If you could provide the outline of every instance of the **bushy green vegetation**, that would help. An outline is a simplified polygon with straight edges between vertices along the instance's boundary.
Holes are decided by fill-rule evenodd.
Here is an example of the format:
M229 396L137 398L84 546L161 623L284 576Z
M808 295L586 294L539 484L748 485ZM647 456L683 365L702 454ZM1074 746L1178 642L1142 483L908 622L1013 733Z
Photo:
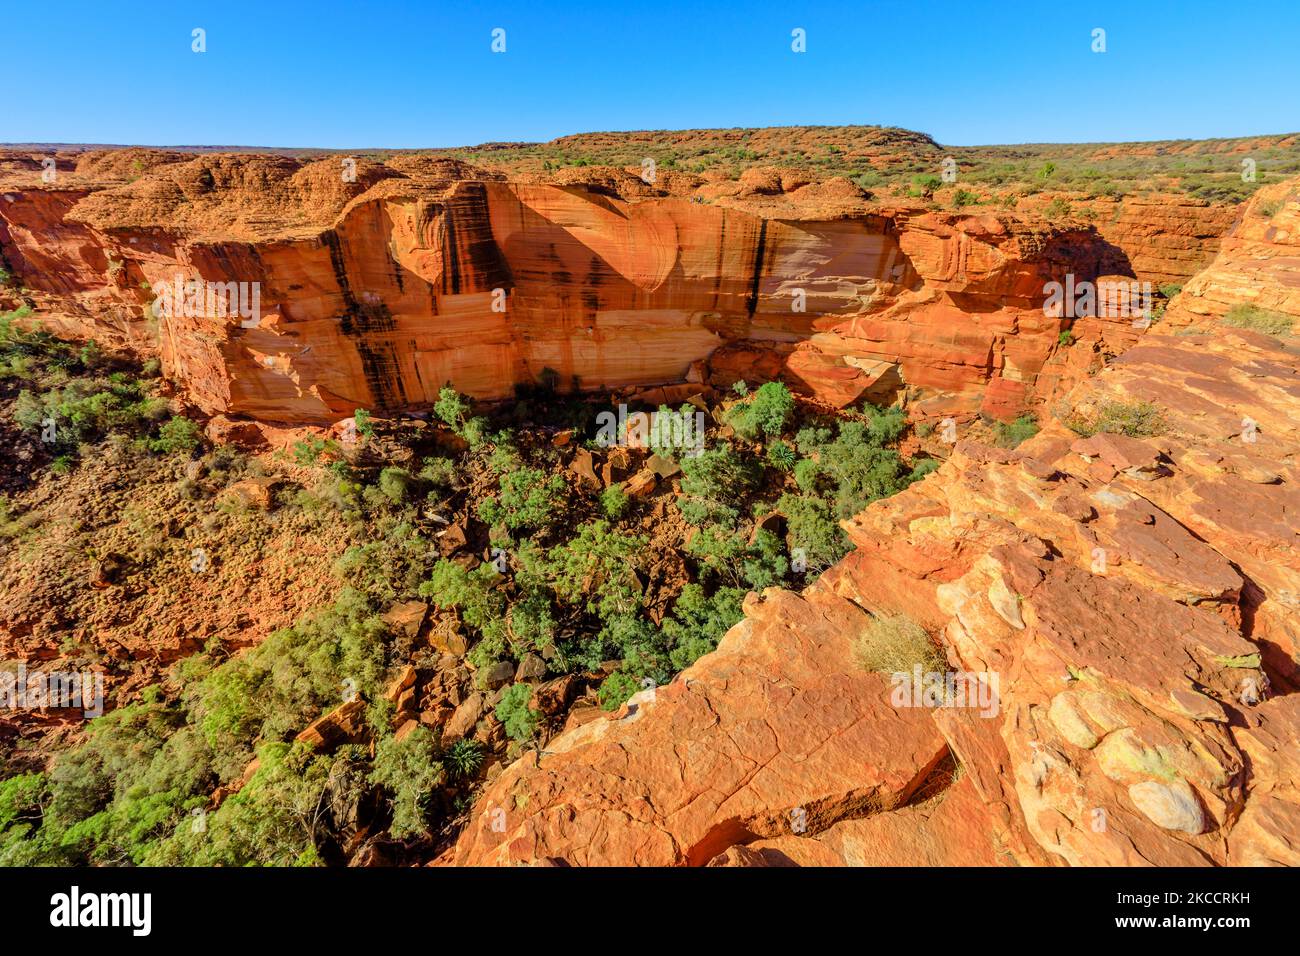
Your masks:
M1039 427L1035 418L1028 414L1024 414L1009 423L995 422L994 429L997 445L1006 448L1014 448L1038 433Z
M634 677L622 671L616 671L603 681L598 691L598 700L602 710L611 711L616 710L640 689L640 685Z
M138 702L118 708L89 724L85 742L57 757L49 773L16 777L0 786L0 865L30 863L173 865L297 865L321 863L320 851L330 849L329 827L320 810L326 789L364 791L370 781L383 787L390 799L393 835L402 838L427 832L429 796L446 778L434 738L422 727L400 742L381 732L373 764L360 747L343 746L333 754L319 754L292 739L308 722L348 700L376 701L391 642L374 604L358 591L345 588L333 606L274 634L249 652L226 659L218 644L177 666L167 692L154 686ZM213 789L238 784L255 755L260 762L251 778L213 813L207 809ZM459 771L474 765L475 755L461 747L456 756ZM386 729L387 711L372 704L374 727Z
M792 447L783 441L771 442L767 449L767 459L769 463L781 471L785 472L792 471L798 461L798 455Z
M18 388L12 416L18 427L38 438L54 460L54 472L66 472L76 461L82 446L118 434L132 440L132 447L140 453L191 454L201 443L201 432L195 421L171 415L167 400L154 394L153 383L129 363L105 355L93 342L78 346L60 341L42 331L25 331L18 321L31 315L27 308L0 315L0 389Z
M501 722L510 738L521 742L531 740L542 715L529 707L532 691L530 685L523 683L515 683L508 688L495 708L495 715Z
M466 637L478 687L486 693L494 666L536 655L551 675L579 673L605 708L615 709L643 686L665 683L712 648L737 621L749 591L801 582L781 533L785 524L812 571L832 562L848 548L836 521L905 486L924 466L909 470L892 448L906 428L901 410L868 408L840 419L807 417L785 387L766 385L744 395L736 436L681 458L679 513L659 521L617 484L593 489L568 478L549 434L501 428L503 416L473 418L470 402L446 388L435 413L471 445L447 458L418 445L393 465L366 449L389 446L399 424L358 414L367 431L356 450L324 439L305 440L292 451L297 464L317 474L318 485L280 494L279 507L332 508L359 536L334 565L342 587L335 603L231 657L218 641L181 663L154 689L91 724L84 742L58 756L47 773L17 776L0 787L0 862L245 865L311 865L339 861L348 838L334 807L376 805L379 825L398 841L428 841L459 812L486 755L475 741L444 742L421 725L393 735L394 706L380 693L397 669L424 653L409 632L391 633L382 615L395 604L423 596ZM365 739L321 753L294 738L307 724L349 700L360 700ZM507 688L492 711L516 749L545 735L553 725L530 705L533 688L522 681ZM470 545L440 550L436 536L454 513ZM195 433L164 420L155 439L179 451ZM208 480L218 484L237 476L216 451L205 458ZM0 499L0 528L22 522L20 510ZM673 549L675 565L657 560L665 546ZM219 788L229 792L216 808L210 798Z
M790 420L795 408L795 400L785 385L778 382L770 382L763 385L746 401L734 407L727 420L739 434L750 439L780 436Z
M434 414L450 427L456 435L464 439L473 448L477 448L486 440L488 425L486 417L472 415L472 404L469 399L462 395L450 386L444 386L439 393L439 398L434 407Z
M526 529L536 530L546 527L562 511L568 488L563 478L557 475L547 475L538 468L524 467L505 474L501 480L499 494L482 502L479 507L479 515L488 525L501 525L511 531Z
M435 759L437 743L433 733L423 726L418 726L401 740L392 735L384 736L377 745L370 781L383 787L392 796L392 818L389 831L397 840L426 835L428 831L428 803L436 787L444 782L446 774L442 763Z
M809 425L799 430L794 441L801 457L792 470L799 493L786 493L777 503L777 509L787 517L792 548L801 549L809 569L821 569L835 562L849 550L848 540L837 523L858 513L871 502L896 493L934 468L923 460L909 470L892 447L907 429L905 412L898 408L881 409L869 404L863 407L862 417Z
M600 502L602 512L605 517L611 520L616 520L626 512L630 502L629 496L620 485L611 485L601 493Z

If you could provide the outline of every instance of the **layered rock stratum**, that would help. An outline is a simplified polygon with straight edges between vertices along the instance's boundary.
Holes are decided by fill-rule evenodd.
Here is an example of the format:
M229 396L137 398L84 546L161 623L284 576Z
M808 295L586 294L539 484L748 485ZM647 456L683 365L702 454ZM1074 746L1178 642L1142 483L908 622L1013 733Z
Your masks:
M1055 395L1081 371L1057 346L1069 318L1047 318L1042 307L1047 283L1124 275L1155 283L1188 276L1213 256L1236 211L1185 197L1135 197L1107 202L1101 216L1059 220L982 206L947 211L872 197L850 181L771 167L752 167L731 182L666 170L647 178L616 167L566 167L546 176L514 176L449 159L402 155L382 163L334 157L305 161L277 155L180 154L157 150L97 150L61 156L48 183L36 154L10 153L0 179L0 250L45 325L66 335L161 356L165 372L203 411L291 423L328 424L363 408L386 411L426 407L448 381L478 399L501 399L552 371L562 387L595 390L706 379L724 386L739 378L781 378L808 395L838 405L906 397L918 417L991 415L1005 420ZM194 282L256 286L261 312L252 322L221 314L157 314L159 293ZM1132 338L1123 324L1095 327L1090 349L1112 355Z

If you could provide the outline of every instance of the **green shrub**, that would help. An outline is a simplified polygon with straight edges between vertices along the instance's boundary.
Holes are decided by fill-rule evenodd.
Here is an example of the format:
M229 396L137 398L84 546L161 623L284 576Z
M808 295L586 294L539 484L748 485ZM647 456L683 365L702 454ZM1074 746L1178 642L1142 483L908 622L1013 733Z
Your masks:
M611 485L602 492L600 498L601 511L608 519L615 520L622 516L627 509L630 498L620 485Z
M904 426L900 415L882 415L868 424L855 421L841 422L837 439L817 452L817 463L834 484L833 498L835 515L840 518L848 518L858 513L871 502L892 495L906 486L906 472L896 451L882 447L882 441L894 437Z
M484 753L482 745L471 739L461 739L454 742L444 753L442 762L455 779L466 779L474 777L482 766L484 759Z
M346 587L332 606L270 635L262 644L216 668L206 680L185 690L184 700L196 726L214 752L214 767L224 781L237 776L252 757L255 741L284 740L329 709L341 703L346 687L367 698L377 693L383 669L386 627L363 594Z
M148 395L143 384L118 371L102 378L67 378L66 374L57 377L62 384L40 393L27 389L21 390L15 403L14 418L20 428L31 431L43 429L47 421L54 422L54 450L71 456L81 444L115 434L146 436L151 427L167 416L167 401ZM198 427L193 424L174 424L175 420L164 425L159 438L145 440L145 444L160 451L183 450L192 441L197 444ZM80 365L80 358L69 358L72 365Z
M163 454L179 454L190 455L201 443L201 432L197 423L185 417L173 417L160 427L158 437L148 441L148 446L151 451Z
M427 803L434 789L446 780L443 765L434 758L435 742L432 732L422 725L418 726L399 741L394 735L385 736L377 744L370 781L383 787L391 797L392 817L389 831L397 840L428 834Z
M378 479L378 488L385 498L394 504L400 504L407 499L416 485L416 479L406 469L390 466L382 469Z
M647 540L644 536L623 534L603 519L582 524L573 539L553 550L550 569L553 589L558 599L569 604L585 606L587 610L605 620L615 616L634 614L641 604L641 588L635 573L644 561Z
M431 573L437 557L432 542L421 534L411 522L398 516L375 521L367 541L348 547L335 563L334 571L348 585L367 596L377 607L408 598Z
M452 487L455 482L457 471L456 463L449 458L437 457L425 458L418 476L420 480L438 488L446 489Z
M912 187L908 195L930 199L935 191L941 188L943 184L941 179L933 175L918 175L913 177Z
M524 467L524 457L515 442L513 435L509 431L501 430L492 435L490 439L492 446L487 459L487 466L489 471L500 478L508 475Z
M597 693L600 709L607 711L613 711L618 709L632 696L640 690L640 682L634 677L621 671L615 671L602 682Z
M737 452L726 446L706 450L695 457L684 458L681 463L683 474L681 489L684 496L729 506L741 503L757 488L762 476L762 469L751 455Z
M358 761L357 748L343 747L335 754L316 754L306 743L269 743L258 750L259 765L251 780L223 802L215 813L208 814L204 828L196 831L190 813L203 805L189 806L170 836L151 847L140 862L149 866L316 866L322 863L315 841L322 835L320 823L327 790L337 799L347 799L341 782L347 779L353 792L364 788L364 778L357 771L346 771Z
M465 623L491 636L491 644L504 650L504 637L502 621L506 608L504 595L495 587L499 576L492 564L484 563L471 570L446 559L437 562L429 580L420 585L417 593L432 601L438 608L459 610Z
M767 461L782 472L788 472L794 469L798 460L797 454L793 448L784 442L776 441L769 445L767 449Z
M1071 205L1061 197L1056 197L1050 201L1043 211L1043 216L1050 221L1054 221L1071 216L1073 211Z
M896 442L905 432L907 427L906 412L900 407L881 408L868 403L863 406L863 413L868 419L866 436L872 445L882 446Z
M463 396L449 385L440 389L438 399L434 405L434 412L436 416L454 430L459 430L464 426L472 409L469 400Z
M374 437L375 431L371 414L368 410L357 408L354 412L354 416L353 420L357 434L365 438Z
M808 495L796 495L786 494L778 501L777 508L787 518L791 548L803 550L807 566L810 571L823 569L835 563L851 550L846 536L839 526L829 505L822 499Z
M294 443L292 450L294 460L298 465L309 466L314 465L325 455L333 455L338 453L339 449L337 443L329 439L313 437L305 440L299 440Z
M28 773L15 776L0 782L0 833L17 824L39 825L42 815L42 806L48 796L48 781L44 773Z
M480 502L479 515L489 525L502 525L511 531L525 528L539 530L548 526L562 511L567 500L567 485L560 475L547 475L537 468L523 467L508 473L502 478L498 495Z
M738 406L740 413L732 418L738 432L748 435L780 436L794 413L795 401L785 384L778 382L768 382L759 387L752 398L746 405Z
M828 473L815 458L806 458L801 460L795 465L794 472L795 481L800 490L810 494L822 494L826 492L829 479Z
M494 709L495 716L501 721L508 736L513 740L526 741L533 739L541 719L541 713L528 707L532 694L532 689L529 684L517 683L510 686Z
M908 478L909 484L921 479L937 470L941 466L941 462L932 458L921 458L914 463Z
M720 588L710 596L698 583L690 583L684 587L674 606L672 616L664 621L662 631L670 646L669 654L671 666L678 670L687 668L700 657L714 650L722 636L743 618L743 602L746 591L740 588Z
M1035 435L1039 430L1038 424L1033 416L1025 414L1018 417L1010 423L998 422L994 424L997 445L1004 448L1014 448Z

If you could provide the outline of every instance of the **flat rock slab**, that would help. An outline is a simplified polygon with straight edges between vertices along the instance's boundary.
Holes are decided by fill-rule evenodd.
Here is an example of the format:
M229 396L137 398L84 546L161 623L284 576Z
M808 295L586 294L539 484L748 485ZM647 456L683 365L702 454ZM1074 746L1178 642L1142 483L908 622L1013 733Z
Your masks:
M538 766L528 757L509 767L485 793L456 848L454 862L460 865L535 863L556 858L578 865L703 865L733 844L790 833L795 826L815 832L842 818L893 808L905 801L948 751L927 709L895 709L890 703L890 686L882 676L863 670L853 659L853 641L870 618L852 603L829 594L798 595L772 588L747 604L747 618L726 634L717 651L705 657L668 686L636 695L618 718L589 722L551 741Z

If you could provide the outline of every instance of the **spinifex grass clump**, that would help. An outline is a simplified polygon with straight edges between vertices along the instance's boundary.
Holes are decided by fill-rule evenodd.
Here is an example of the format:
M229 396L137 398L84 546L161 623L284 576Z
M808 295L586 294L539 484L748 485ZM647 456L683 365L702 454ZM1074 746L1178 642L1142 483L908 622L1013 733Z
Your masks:
M1114 433L1136 438L1152 437L1163 433L1167 427L1163 409L1153 403L1145 401L1117 402L1111 401L1102 404L1090 414L1074 413L1064 419L1069 428L1081 436L1088 437L1100 433Z
M911 672L919 664L923 673L937 673L946 670L945 660L925 629L904 614L884 612L872 617L855 643L855 656L860 665L868 670L888 675Z

